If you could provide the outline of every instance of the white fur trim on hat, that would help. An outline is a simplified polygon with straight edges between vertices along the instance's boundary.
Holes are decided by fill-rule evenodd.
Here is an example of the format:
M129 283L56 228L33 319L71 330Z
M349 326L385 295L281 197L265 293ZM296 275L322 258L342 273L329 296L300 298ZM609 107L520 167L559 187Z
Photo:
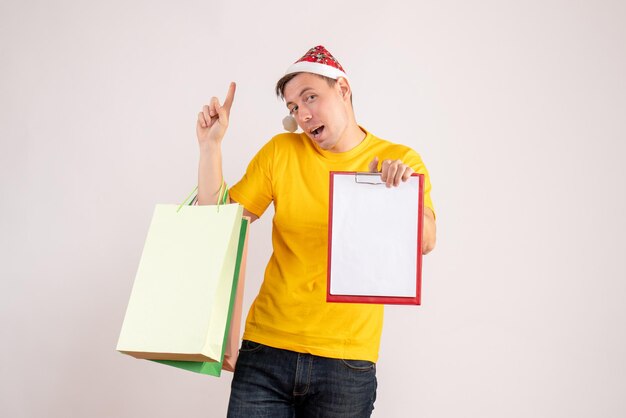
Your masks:
M285 73L285 75L294 73L303 72L311 73L321 75L332 79L336 79L340 77L347 78L346 73L336 68L326 64L304 61L300 61L293 64L289 67Z

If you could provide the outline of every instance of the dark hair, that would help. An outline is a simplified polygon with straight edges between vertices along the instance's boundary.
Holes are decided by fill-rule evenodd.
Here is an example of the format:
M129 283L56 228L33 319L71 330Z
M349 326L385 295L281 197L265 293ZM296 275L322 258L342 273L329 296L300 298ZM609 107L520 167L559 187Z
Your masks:
M284 91L286 84L299 74L303 72L298 72L296 73L291 73L284 76L277 82L275 89L276 94L280 99L284 99ZM326 80L327 84L332 87L336 84L337 80L324 76L317 74L311 73L321 78Z

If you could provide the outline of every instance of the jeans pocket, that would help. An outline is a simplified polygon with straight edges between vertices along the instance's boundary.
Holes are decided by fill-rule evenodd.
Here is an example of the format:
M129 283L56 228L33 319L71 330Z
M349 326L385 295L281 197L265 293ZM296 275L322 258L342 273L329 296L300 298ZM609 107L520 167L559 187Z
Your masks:
M239 349L240 353L250 353L258 351L263 347L263 345L259 343L248 340L243 340L242 343L240 350Z
M351 360L341 359L342 364L343 364L350 369L357 371L361 371L366 372L375 369L375 363L365 360Z

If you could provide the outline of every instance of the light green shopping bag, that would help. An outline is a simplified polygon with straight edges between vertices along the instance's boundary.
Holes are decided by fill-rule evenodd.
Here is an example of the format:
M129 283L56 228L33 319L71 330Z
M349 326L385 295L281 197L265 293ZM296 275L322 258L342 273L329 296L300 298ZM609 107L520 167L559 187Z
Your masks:
M156 360L177 360L207 362L220 362L223 355L225 330L227 326L242 223L243 208L238 203L218 206L194 206L160 205L156 206L136 276L116 350L137 358Z
M238 286L240 285L239 280L241 276L242 263L249 223L249 218L242 218L236 264L230 298L230 304L224 338L222 354L219 362L180 361L170 360L153 360L160 363L198 373L219 377L224 365L224 357L227 346L227 339L229 336L229 331L234 329L239 330L238 326L232 328L231 323L234 319L233 314ZM226 368L232 371L231 366ZM238 348L233 347L234 351Z

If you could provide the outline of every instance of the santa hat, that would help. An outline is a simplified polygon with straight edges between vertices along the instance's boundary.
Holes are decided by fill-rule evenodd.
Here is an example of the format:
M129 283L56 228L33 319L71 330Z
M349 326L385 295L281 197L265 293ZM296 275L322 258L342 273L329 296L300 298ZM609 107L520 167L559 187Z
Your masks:
M321 75L332 79L336 79L340 77L347 78L345 71L341 65L324 46L319 45L312 48L303 56L289 67L285 73L285 75L296 73L303 72ZM283 125L286 130L294 133L297 128L297 122L290 114L283 119Z
M348 78L343 68L340 64L330 53L324 46L319 45L312 48L302 57L290 66L285 73L285 75L301 72L313 73L334 79L341 77Z

